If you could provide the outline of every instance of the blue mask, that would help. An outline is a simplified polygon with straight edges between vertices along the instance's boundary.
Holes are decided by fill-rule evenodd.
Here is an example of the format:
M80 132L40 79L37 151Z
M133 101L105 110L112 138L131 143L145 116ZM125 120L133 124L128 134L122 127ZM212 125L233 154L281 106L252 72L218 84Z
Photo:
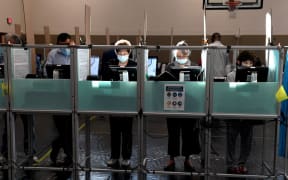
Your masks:
M187 63L188 59L186 58L181 58L181 59L176 57L176 62L177 62L182 65Z
M129 55L117 55L117 59L122 63L127 61L129 57Z
M65 56L67 57L71 55L71 52L69 48L60 48L60 53Z

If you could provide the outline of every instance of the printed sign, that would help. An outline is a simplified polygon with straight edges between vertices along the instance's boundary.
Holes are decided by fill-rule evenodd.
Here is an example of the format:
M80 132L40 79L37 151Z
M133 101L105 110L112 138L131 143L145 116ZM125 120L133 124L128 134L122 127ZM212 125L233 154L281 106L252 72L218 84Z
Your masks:
M185 102L185 88L183 84L165 84L164 91L164 110L169 110L184 111L185 107L184 108Z

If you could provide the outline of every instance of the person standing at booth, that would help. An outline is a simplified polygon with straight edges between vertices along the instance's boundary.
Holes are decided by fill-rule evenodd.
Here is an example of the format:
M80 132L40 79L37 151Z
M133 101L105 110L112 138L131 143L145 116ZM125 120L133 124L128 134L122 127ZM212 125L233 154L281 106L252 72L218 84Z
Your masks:
M245 165L251 151L253 132L253 125L252 120L246 120L232 119L226 121L227 125L227 132L226 138L227 136L227 148L226 153L227 151L226 162L228 167L227 171L228 173L239 174L247 174L248 172L247 168ZM254 64L255 56L253 56L253 54L248 51L242 51L237 58L236 66L248 67L252 67ZM235 158L235 153L236 143L237 137L239 134L241 139L240 148L240 153L239 158ZM235 82L236 72L236 70L231 71L227 76L227 81L230 82Z
M225 77L231 70L231 64L229 58L229 52L225 49L210 49L212 57L213 57L213 68L212 66L213 73L213 77ZM213 33L211 38L211 42L209 45L209 46L220 47L224 47L224 46L221 41L221 34L217 32Z
M182 136L182 154L185 158L184 163L184 170L189 172L196 171L192 164L190 160L190 155L195 154L195 148L199 148L199 144L193 144L193 138L199 138L197 137L193 137L195 134L195 128L196 120L189 118L167 118L168 138L168 153L170 157L168 164L164 168L165 171L175 171L175 165L176 167L175 158L180 155L180 136ZM173 50L173 54L175 61L167 65L166 71L170 72L172 67L184 68L186 66L191 66L191 61L189 60L189 56L192 52L188 49L177 49ZM188 46L188 44L184 41L179 41L176 46Z
M106 162L107 166L113 168L117 168L121 166L123 168L129 168L131 163L130 164L130 160L132 153L132 133L133 117L129 117L121 116L123 117L115 116L110 116L110 120L111 150L111 154L110 159ZM102 71L102 80L113 81L120 81L119 76L117 77L114 76L109 66L112 65L120 67L136 67L137 63L133 61L133 60L129 58L129 54L131 53L131 49L126 49L119 48L115 49L116 59L111 59L104 63ZM122 39L116 42L114 46L131 46L131 44L128 40ZM120 164L120 150L122 154L122 160Z
M64 160L64 165L67 166L72 164L72 115L53 115L53 119L59 135L58 136L52 143L52 150L50 156L51 161L55 164L56 164L57 158L60 150L62 147L66 156ZM70 59L71 57L69 48L55 48L50 51L47 57L47 61L45 65L52 64L66 65L70 65ZM62 33L58 35L57 40L57 45L73 45L73 41L72 43L71 36L67 33Z
M24 135L24 152L25 154L30 156L32 159L34 161L38 159L36 155L35 135L34 120L34 115L32 114L20 114L20 117L23 123ZM0 160L2 163L5 162L8 156L8 145L7 128L6 113L4 113L3 118L5 121L4 126L5 124L5 127L2 136L1 155L2 153ZM20 44L25 43L25 35L24 37L23 33L21 37L16 34L15 34L8 33L4 35L4 40L6 44ZM0 61L0 64L4 64L4 56L1 63Z

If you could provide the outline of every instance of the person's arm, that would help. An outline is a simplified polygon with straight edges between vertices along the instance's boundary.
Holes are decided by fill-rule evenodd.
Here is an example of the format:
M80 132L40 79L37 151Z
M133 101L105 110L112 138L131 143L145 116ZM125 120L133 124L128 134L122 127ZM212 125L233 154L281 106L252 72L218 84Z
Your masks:
M232 54L230 50L228 53L226 49L225 54L226 52L225 61L225 74L227 74L231 72L232 70L232 64L230 58L232 55L230 54Z
M53 64L53 61L54 57L53 59L54 53L52 51L54 50L52 50L48 53L47 58L45 65L48 64Z
M169 63L166 67L165 71L170 72L171 70L172 65L173 67L173 63Z

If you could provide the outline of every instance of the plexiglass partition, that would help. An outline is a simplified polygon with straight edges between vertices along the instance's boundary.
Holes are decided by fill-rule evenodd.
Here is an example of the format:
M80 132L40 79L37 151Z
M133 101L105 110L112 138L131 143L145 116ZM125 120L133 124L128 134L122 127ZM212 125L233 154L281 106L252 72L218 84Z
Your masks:
M144 113L146 112L150 112L150 113L154 112L158 113L159 112L177 112L182 113L180 112L191 113L205 113L205 82L189 82L161 81L147 81L145 82L144 97L145 95L144 102ZM185 88L185 94L184 109L180 110L177 110L177 108L169 110L164 109L166 108L165 103L170 103L164 100L166 100L166 95L168 95L164 93L170 93L166 91L165 92L165 87L171 85L173 86L174 84L181 85Z
M278 84L280 83L274 82L249 83L243 82L225 82L221 83L217 82L218 83L214 83L214 87L213 92L214 96L213 101L213 113L241 114L256 114L277 115L277 103L275 99L275 94L278 89Z
M25 110L44 110L49 111L60 110L71 111L71 89L70 80L66 80L60 79L56 80L40 79L12 79L13 95L14 100L12 104L12 108L16 110L18 109Z
M135 57L138 63L137 72L143 73L140 77L138 73L137 81L114 81L88 80L87 76L91 73L89 69L91 65L90 50L88 46L83 49L75 47L73 58L75 58L76 66L72 65L70 72L75 74L69 79L27 79L26 75L31 73L31 56L30 49L8 47L9 53L8 62L12 62L8 71L11 84L11 107L12 111L53 111L69 112L73 110L76 117L82 113L94 114L100 112L110 113L137 114L139 109L143 109L143 115L147 116L151 116L160 114L166 117L172 116L187 117L209 117L211 112L212 118L219 114L231 116L235 115L243 117L252 114L260 117L264 115L269 115L275 117L278 115L278 105L275 100L275 94L279 86L280 55L278 50L273 51L275 58L276 65L273 71L269 67L269 75L268 82L212 82L210 87L208 75L205 80L198 81L156 81L146 79L145 63L148 56L141 47L137 49L140 53L137 52ZM0 96L0 110L6 108L6 99L4 95ZM73 144L75 149L79 148L77 132L75 134ZM144 130L144 124L142 120L139 126L139 131ZM145 140L140 138L140 148L144 147ZM3 84L1 87L3 92L7 87ZM78 132L78 125L76 124L73 129ZM143 160L145 157L141 155L138 159ZM202 147L207 149L210 145L208 141L206 147ZM144 117L139 112L139 119ZM0 83L4 83L4 79L0 79ZM71 106L75 101L77 106ZM142 136L141 131L137 136ZM143 100L139 104L139 99Z
M137 112L137 82L124 82L102 81L89 81L85 80L78 82L78 95L79 101L78 108L79 112L84 111L122 111Z
M278 103L276 102L275 95L279 87L279 69L280 57L279 50L269 50L273 55L273 59L269 59L274 62L270 62L267 66L269 69L268 75L267 82L212 82L212 97L209 97L213 100L210 105L211 107L211 112L212 116L217 114L234 115L238 116L242 114L243 116L250 115L265 115L277 117L278 113ZM213 54L207 53L207 60L213 61ZM270 64L274 64L273 68Z
M90 50L85 49L79 50L78 48L77 64L78 70L78 85L77 89L78 93L78 99L77 104L78 112L101 112L105 111L114 112L122 112L137 113L137 81L111 81L91 80L87 80L87 76L92 72L89 69L91 61L90 54ZM86 75L83 76L83 74L86 70ZM99 77L96 79L100 79ZM88 66L84 65L87 64Z
M31 70L31 49L17 48L12 47L11 50L11 72L10 72L12 91L12 110L31 110L54 111L71 111L71 79L37 79L36 78L30 79L26 79L27 75L32 73Z
M200 67L195 64L193 62L190 66L186 66L182 69L175 70L170 72L177 78L171 82L165 74L165 71L162 67L162 72L159 72L157 77L150 79L145 78L144 83L143 102L143 113L147 115L153 115L159 114L166 115L170 113L174 114L185 115L189 114L189 116L206 116L206 81L201 78L203 74L202 73L201 67ZM149 49L149 53L144 54L144 65L147 69L147 62L149 62L149 58L158 57L157 54L159 51L154 52L153 49ZM200 68L197 77L199 76L199 78L191 80L189 76L196 72L190 71L188 70L199 67ZM173 47L161 46L160 49L167 50L169 55L174 50ZM194 50L201 50L202 47L185 47L193 51ZM168 64L173 62L172 58ZM161 71L162 64L158 71ZM185 76L185 69L188 72ZM189 77L185 80L184 76ZM181 73L183 77L181 79ZM170 57L165 57L166 59ZM160 60L157 61L161 62Z

